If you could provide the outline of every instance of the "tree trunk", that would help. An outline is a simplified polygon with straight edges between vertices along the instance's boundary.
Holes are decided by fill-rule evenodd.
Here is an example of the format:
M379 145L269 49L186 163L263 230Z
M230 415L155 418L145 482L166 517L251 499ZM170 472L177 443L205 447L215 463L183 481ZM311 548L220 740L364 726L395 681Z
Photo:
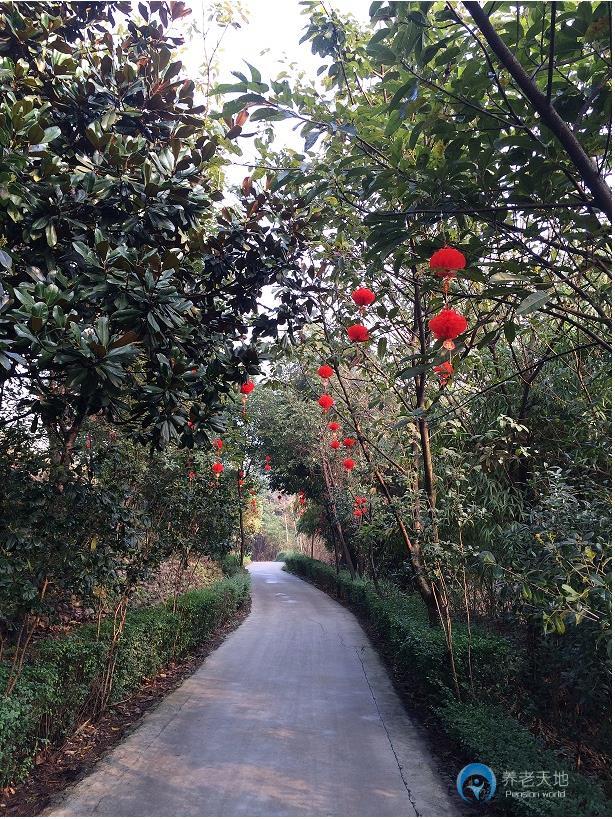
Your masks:
M332 490L333 484L332 478L329 469L329 465L325 455L323 453L322 460L322 466L324 479L335 528L344 553L344 557L349 569L353 581L356 575L355 569L346 541L341 524L338 517Z

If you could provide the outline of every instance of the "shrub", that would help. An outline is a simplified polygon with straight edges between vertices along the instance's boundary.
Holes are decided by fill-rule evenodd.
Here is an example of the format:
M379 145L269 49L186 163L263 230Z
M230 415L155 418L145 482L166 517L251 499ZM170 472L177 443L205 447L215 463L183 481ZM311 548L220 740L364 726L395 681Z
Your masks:
M26 777L39 751L58 742L92 713L101 677L106 665L112 622L104 621L98 635L95 626L85 625L66 637L41 641L36 647L10 696L0 696L0 787L19 782ZM238 573L203 589L190 591L179 597L174 612L170 603L129 612L118 648L110 704L120 700L139 686L144 679L155 674L173 659L181 658L208 638L218 626L230 618L249 597L249 575ZM9 664L0 664L0 691L5 689L9 671Z
M609 805L599 784L594 780L571 771L554 752L546 749L539 740L493 701L514 698L514 684L521 666L514 648L504 637L473 627L471 646L473 692L468 681L468 633L462 624L453 624L453 650L459 678L462 700L456 699L443 631L429 626L424 606L418 595L408 595L385 583L378 595L371 582L363 579L352 580L348 573L342 572L336 577L335 569L301 554L286 554L285 561L288 570L314 583L328 593L335 594L365 617L376 630L381 644L397 673L410 684L417 699L426 705L449 737L470 761L480 761L493 768L500 784L493 806L494 811L516 815L610 815ZM503 771L561 771L568 776L569 785L565 797L520 799L506 796L501 784Z

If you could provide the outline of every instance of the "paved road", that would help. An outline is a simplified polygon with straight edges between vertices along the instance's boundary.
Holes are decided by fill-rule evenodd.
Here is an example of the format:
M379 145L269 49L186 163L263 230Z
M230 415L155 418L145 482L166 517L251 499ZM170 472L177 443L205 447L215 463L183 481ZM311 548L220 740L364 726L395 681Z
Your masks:
M202 667L142 720L140 726L102 760L88 777L63 794L47 813L58 816L459 816L418 731L409 721L379 661L355 618L327 595L282 570L282 563L252 563L253 607L248 619L205 661Z

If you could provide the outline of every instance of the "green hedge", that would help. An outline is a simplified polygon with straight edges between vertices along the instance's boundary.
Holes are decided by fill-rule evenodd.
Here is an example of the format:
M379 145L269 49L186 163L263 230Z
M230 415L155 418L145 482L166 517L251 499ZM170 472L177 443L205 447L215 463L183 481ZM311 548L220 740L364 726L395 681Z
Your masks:
M418 700L426 705L454 744L461 749L468 761L479 761L490 766L498 778L498 790L490 808L500 814L521 815L611 816L610 807L601 787L596 781L573 772L565 762L495 703L513 701L520 664L518 653L505 638L482 629L473 628L471 647L471 659L474 693L470 690L468 670L468 636L464 624L453 625L453 648L461 692L461 701L456 699L443 631L429 626L424 605L418 595L405 594L385 583L379 596L369 580L352 580L348 573L342 571L337 578L333 567L299 554L286 554L285 561L288 570L314 583L329 593L337 595L361 614L372 624L396 672L412 689ZM504 771L520 773L530 771L561 771L570 778L565 798L534 798L522 799L506 794L502 784Z
M38 750L58 742L92 714L95 694L105 665L112 628L112 622L103 622L98 639L96 627L89 625L77 629L67 637L41 641L23 671L11 695L0 697L0 787L21 781L28 774ZM144 679L154 675L172 660L183 657L205 641L217 627L229 619L249 598L249 576L243 572L220 581L205 589L190 591L179 597L174 613L169 603L129 612L118 648L110 702L118 702L139 686ZM5 689L9 671L9 664L0 664L0 691Z

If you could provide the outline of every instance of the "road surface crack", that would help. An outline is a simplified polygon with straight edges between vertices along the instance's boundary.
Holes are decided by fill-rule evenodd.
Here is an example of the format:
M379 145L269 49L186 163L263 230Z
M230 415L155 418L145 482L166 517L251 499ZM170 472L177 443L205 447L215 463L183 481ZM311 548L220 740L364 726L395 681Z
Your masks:
M369 689L381 723L386 735L399 770L400 776L406 791L415 816L420 816L418 809L409 784L404 775L403 768L397 754L389 732L382 714L379 707L378 702L371 684L369 680L361 653L365 649L362 647L360 652L357 647L355 650L363 671L364 676Z

